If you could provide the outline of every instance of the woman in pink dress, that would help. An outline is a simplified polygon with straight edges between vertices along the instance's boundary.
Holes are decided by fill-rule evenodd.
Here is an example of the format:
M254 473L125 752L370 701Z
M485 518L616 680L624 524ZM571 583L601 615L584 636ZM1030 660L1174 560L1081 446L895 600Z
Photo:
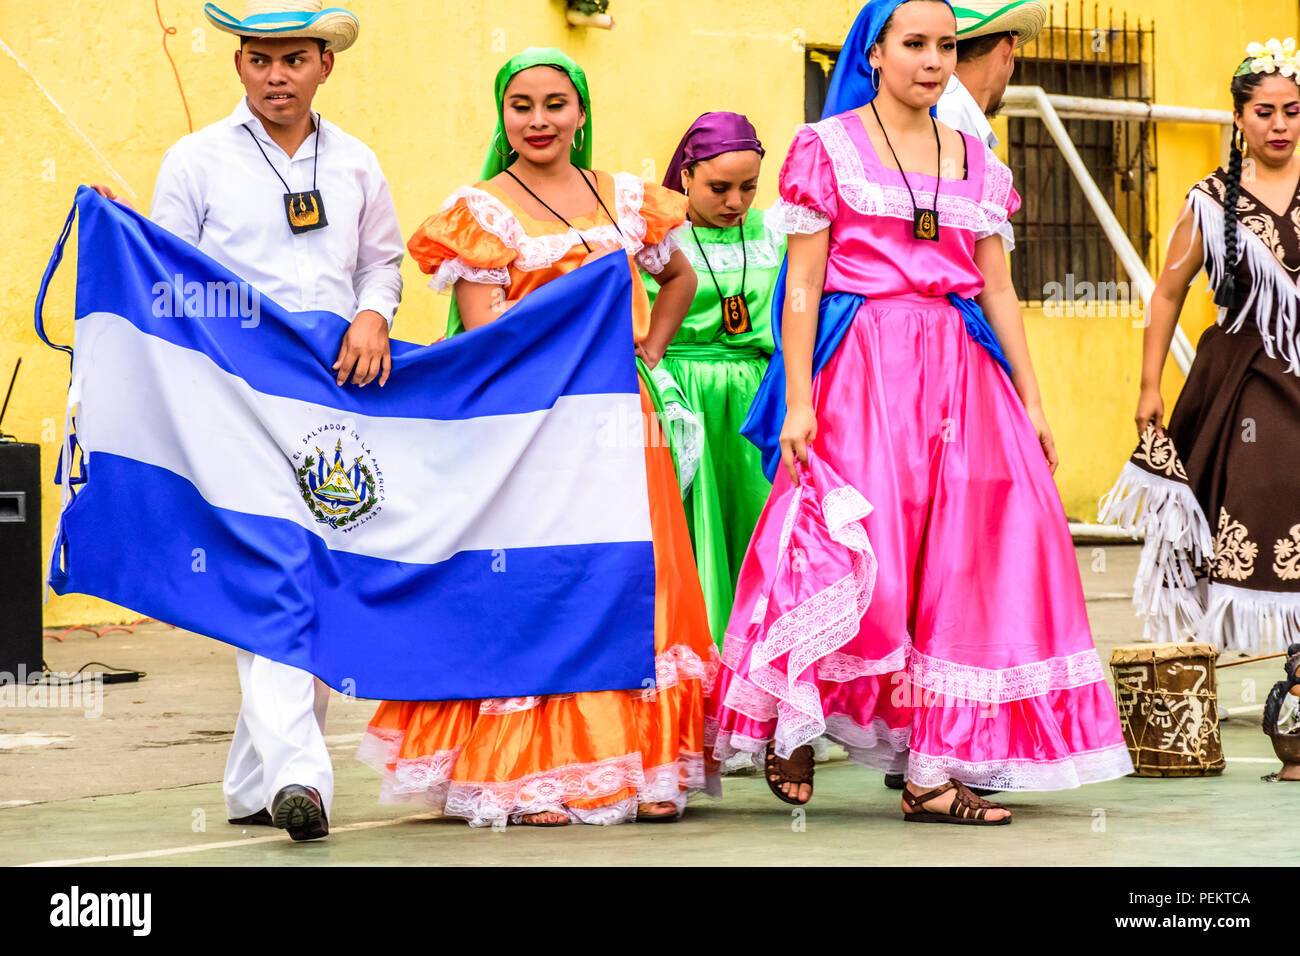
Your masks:
M989 825L1010 823L1010 811L973 794L965 785L1001 790L1054 790L1120 777L1133 769L1091 634L1070 533L1051 474L1057 464L997 228L1019 205L1009 170L977 139L936 124L932 111L955 65L955 18L947 0L872 0L859 15L837 65L823 121L799 129L779 177L780 200L767 217L789 235L788 271L777 293L778 350L745 427L775 483L744 560L718 677L706 711L706 744L721 761L743 751L765 763L769 787L787 803L805 803L812 794L811 742L823 734L845 747L852 759L887 773L906 773L903 812L908 821Z

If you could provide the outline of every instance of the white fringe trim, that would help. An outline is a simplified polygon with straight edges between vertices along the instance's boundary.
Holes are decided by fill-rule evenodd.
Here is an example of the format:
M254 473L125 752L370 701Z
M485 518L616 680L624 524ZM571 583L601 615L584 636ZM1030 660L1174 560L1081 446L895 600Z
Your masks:
M1208 586L1208 604L1199 636L1224 651L1270 652L1285 651L1289 645L1300 639L1300 593L1259 591L1215 582Z
M1099 502L1099 521L1145 539L1134 587L1133 602L1138 614L1145 618L1144 633L1145 640L1178 642L1194 639L1201 629L1205 606L1203 589L1198 586L1194 571L1213 551L1213 539L1207 519L1188 485L1152 474L1127 461L1114 487Z
M1251 281L1250 293L1232 325L1225 325L1226 310L1221 308L1216 321L1230 332L1240 331L1252 309L1267 356L1284 360L1288 372L1300 375L1300 341L1297 337L1297 321L1300 316L1300 288L1263 242L1245 226L1238 222L1238 243L1239 259L1244 258L1249 270ZM1189 193L1189 201L1195 216L1193 242L1197 231L1201 234L1205 260L1205 270L1212 289L1218 289L1225 275L1224 209L1210 196L1197 188Z

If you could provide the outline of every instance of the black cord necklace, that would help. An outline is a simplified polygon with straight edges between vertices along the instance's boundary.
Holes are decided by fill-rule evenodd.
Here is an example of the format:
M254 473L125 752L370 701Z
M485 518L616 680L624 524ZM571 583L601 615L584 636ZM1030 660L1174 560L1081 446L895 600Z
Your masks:
M593 250L580 232L564 217L557 212L536 194L509 169L504 171L536 201L571 230L576 233L589 253ZM623 234L617 222L608 209L597 191L580 168L580 177L595 197L621 238Z
M939 223L937 217L937 206L942 172L940 139L935 118L930 116L935 135L937 155L937 163L936 180L933 210L922 209L918 207L909 182L876 109L874 101L869 104L906 186L914 209L914 237L921 240L938 242L939 234Z
M313 156L313 185L311 190L306 192L294 192L270 160L266 152L249 126L245 125L244 128L286 190L284 197L286 217L292 233L297 234L317 230L328 225L321 194L317 188L317 178L318 160L322 147L322 129L320 113L316 115L316 144Z
M747 252L744 239L744 222L739 225L742 254L742 266L741 289L738 295L724 296L717 278L702 244L696 227L692 224L691 231L703 260L717 290L722 310L724 333L731 335L743 334L752 331L752 325L745 295L745 283L747 272Z

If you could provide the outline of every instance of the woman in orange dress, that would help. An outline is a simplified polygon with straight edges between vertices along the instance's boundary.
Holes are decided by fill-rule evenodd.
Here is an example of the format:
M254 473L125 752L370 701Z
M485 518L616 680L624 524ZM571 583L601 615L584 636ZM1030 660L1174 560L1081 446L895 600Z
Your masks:
M656 582L655 621L656 687L643 689L476 701L383 702L372 719L358 756L383 774L381 802L421 799L446 815L466 818L474 827L509 822L533 825L610 824L632 820L676 821L690 792L704 787L703 704L715 657L670 448L661 434L643 374L641 392ZM490 322L532 291L603 253L627 254L635 286L630 344L647 368L656 365L687 312L695 291L695 275L671 234L685 219L686 198L629 174L591 171L590 101L583 71L559 50L530 48L503 66L496 79L498 125L480 183L455 190L438 213L425 220L407 246L436 289L455 288L449 335ZM662 288L652 311L635 265L656 275Z

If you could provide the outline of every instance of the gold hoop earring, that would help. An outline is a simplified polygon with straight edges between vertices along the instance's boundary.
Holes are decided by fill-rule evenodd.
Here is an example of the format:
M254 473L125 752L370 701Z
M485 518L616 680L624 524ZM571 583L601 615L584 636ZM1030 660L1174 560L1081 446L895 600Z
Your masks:
M579 128L573 139L572 148L574 151L581 152L585 144L585 126ZM578 134L581 134L581 142L578 141Z
M499 148L499 141L501 137L501 133L499 130L494 136L492 143L493 150L500 158L507 159L513 150L509 149L504 153L501 152Z

